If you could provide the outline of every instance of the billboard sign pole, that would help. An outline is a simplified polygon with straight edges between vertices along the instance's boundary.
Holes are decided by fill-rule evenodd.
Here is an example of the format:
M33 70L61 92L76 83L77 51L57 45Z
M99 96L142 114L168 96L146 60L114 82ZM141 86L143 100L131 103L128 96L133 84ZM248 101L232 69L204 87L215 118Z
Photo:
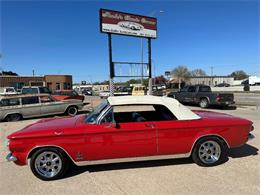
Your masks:
M113 79L115 76L115 70L114 63L112 59L112 34L131 36L139 37L148 39L148 66L149 74L148 72L149 82L149 94L152 95L152 70L151 65L152 67L151 52L151 39L157 39L157 19L153 17L144 16L140 15L122 12L112 10L104 9L100 9L100 32L108 34L109 56L110 84L110 95L113 96L114 88ZM143 67L143 61L142 64L142 69Z

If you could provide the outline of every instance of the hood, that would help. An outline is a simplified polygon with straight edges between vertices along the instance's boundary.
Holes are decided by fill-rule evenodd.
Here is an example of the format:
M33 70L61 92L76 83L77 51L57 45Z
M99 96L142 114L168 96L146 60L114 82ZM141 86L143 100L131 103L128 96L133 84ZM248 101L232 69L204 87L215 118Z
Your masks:
M46 119L44 119L32 124L27 126L21 130L9 135L7 138L10 139L31 138L34 137L42 137L59 135L56 133L65 133L71 129L73 129L79 119L83 118L83 116L82 115L78 115L74 117L50 118Z

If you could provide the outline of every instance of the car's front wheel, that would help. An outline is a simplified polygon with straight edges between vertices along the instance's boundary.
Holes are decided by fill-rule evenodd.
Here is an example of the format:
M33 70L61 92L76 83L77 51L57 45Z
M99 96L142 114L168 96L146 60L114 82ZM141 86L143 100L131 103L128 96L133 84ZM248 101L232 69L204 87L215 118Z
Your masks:
M200 139L196 144L192 153L192 158L195 163L201 166L214 166L222 163L226 160L227 156L227 148L225 144L219 138L215 137L207 137Z
M54 148L43 148L38 150L32 155L30 163L30 167L32 171L35 176L42 180L48 181L49 180L54 180L63 177L66 172L67 172L69 165L69 161L66 157L63 152L58 149Z

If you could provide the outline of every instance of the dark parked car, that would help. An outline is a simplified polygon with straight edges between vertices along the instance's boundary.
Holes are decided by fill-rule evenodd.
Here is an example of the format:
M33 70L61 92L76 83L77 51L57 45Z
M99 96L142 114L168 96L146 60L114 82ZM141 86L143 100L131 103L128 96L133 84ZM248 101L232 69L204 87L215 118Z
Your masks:
M230 84L226 83L222 83L215 85L215 87L230 87Z
M229 106L234 104L234 95L231 93L226 93L212 92L210 87L206 85L189 85L191 86L186 86L179 91L177 92L172 92L168 94L168 97L172 97L176 99L182 103L189 103L198 104L200 107L205 108L209 107L211 105Z
M93 94L91 90L84 89L82 92L82 94L88 96L92 96Z

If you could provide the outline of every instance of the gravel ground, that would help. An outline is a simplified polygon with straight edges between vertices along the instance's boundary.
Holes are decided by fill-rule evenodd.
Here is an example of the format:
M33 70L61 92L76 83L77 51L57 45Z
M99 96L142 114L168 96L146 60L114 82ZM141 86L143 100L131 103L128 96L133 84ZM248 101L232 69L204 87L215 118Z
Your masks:
M1 157L0 162L0 194L76 194L174 194L248 194L260 194L260 158L258 154L258 148L260 148L260 111L253 107L241 107L235 110L216 110L218 111L249 119L254 122L255 129L254 134L257 137L241 148L231 150L228 161L221 165L215 167L207 168L200 167L195 164L189 159L166 160L118 164L104 165L99 165L84 167L73 167L67 177L56 181L46 182L37 179L31 172L28 166L16 166L15 164L6 162L5 157L7 153L6 144L6 136L13 132L18 130L29 124L30 124L40 119L25 120L18 122L0 123L0 133L1 137L0 150ZM190 107L193 109L200 109L197 107Z

